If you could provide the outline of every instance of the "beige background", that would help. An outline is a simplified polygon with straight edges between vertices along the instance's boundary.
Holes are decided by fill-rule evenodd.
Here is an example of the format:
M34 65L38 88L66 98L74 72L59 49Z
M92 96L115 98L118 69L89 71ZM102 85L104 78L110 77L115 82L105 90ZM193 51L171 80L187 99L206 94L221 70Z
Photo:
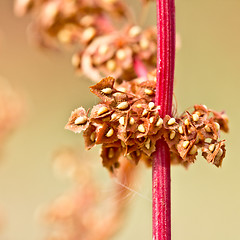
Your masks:
M221 136L227 139L227 156L220 170L208 164L200 157L196 163L187 171L180 167L172 167L172 235L174 240L213 240L240 239L239 227L240 223L240 206L239 141L239 109L240 29L240 1L236 0L178 0L177 5L177 30L182 40L182 48L177 54L175 91L179 112L196 103L201 103L217 110L226 110L230 119L230 134ZM0 205L5 214L6 224L0 239L9 240L42 240L44 229L36 220L34 214L36 209L41 205L46 204L68 188L69 183L54 177L51 165L51 153L62 145L69 145L83 147L82 138L63 129L71 110L81 105L91 107L97 100L87 91L92 82L76 77L70 63L70 56L62 53L42 52L27 43L26 30L29 18L17 19L12 12L12 1L6 0L0 0L0 74L6 78L25 93L30 110L24 123L9 139L5 147L5 151L0 168ZM135 190L144 196L132 195L130 210L123 229L113 240L128 240L132 239L145 240L151 240L151 202L144 198L151 198L151 169L142 169L141 179L136 185ZM153 5L147 20L152 24L155 20L155 10ZM108 174L101 168L99 163L99 171L104 175ZM139 4L136 0L135 7L139 10ZM92 157L98 150L90 152Z

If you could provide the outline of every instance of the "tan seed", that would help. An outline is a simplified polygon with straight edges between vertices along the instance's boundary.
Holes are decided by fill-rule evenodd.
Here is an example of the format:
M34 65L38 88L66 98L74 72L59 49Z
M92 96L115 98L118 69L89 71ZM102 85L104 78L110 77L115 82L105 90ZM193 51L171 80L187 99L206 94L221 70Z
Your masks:
M148 138L144 145L145 145L145 147L149 150L151 146L151 142L149 138Z
M130 125L133 125L135 122L134 118L132 116L129 121Z
M220 148L216 156L218 158L222 156L223 154L223 150Z
M126 88L122 87L120 87L119 86L118 91L122 92L126 92Z
M175 118L170 118L168 122L168 125L172 125L176 123L176 122Z
M140 124L138 127L138 131L142 133L146 132L145 131L145 128L143 124Z
M110 148L108 152L108 158L113 158L114 156L114 149L112 148Z
M162 126L163 122L163 119L161 118L159 118L155 125L158 127Z
M112 72L113 71L115 70L117 66L115 61L113 60L109 60L106 64L107 69Z
M142 104L136 104L138 105L135 107L140 108L142 107Z
M154 91L153 93L153 90L147 88L144 90L145 94L149 95L153 95Z
M198 144L200 140L199 137L199 135L197 134L195 142L195 144Z
M206 132L210 133L211 132L211 128L207 125L203 128L205 128Z
M135 26L131 27L129 31L129 35L132 37L134 37L140 34L141 32L141 28L138 26Z
M169 136L170 140L173 140L175 138L176 134L176 132L175 131L171 131Z
M146 38L142 38L140 41L140 47L144 50L146 50L149 46L149 42Z
M211 144L209 145L209 149L212 153L213 152L215 148L215 144Z
M108 132L107 132L105 136L107 137L111 137L113 135L114 131L111 127Z
M195 113L195 114L192 115L193 121L197 122L199 119L199 115Z
M185 119L184 123L187 127L190 123L188 117L187 119Z
M125 124L125 118L124 117L120 117L119 122L122 126L123 125Z
M151 125L154 121L154 117L150 117L149 122L150 120Z
M110 88L105 88L101 90L104 94L108 94L107 95L112 93L113 90Z
M115 113L114 112L111 116L111 120L115 120L117 118L117 114Z
M118 109L123 110L127 109L129 105L128 102L122 102L118 104L117 107Z
M93 27L89 27L85 29L82 34L82 38L84 42L87 42L94 38L94 37L96 34L96 29Z
M95 142L96 133L94 131L90 136L90 140L93 142Z
M99 54L101 55L105 55L107 53L108 49L109 49L107 45L101 45L98 50Z
M144 109L142 113L142 116L144 116L148 114L148 110L146 109Z
M150 109L151 111L155 106L154 102L151 102L148 104Z
M214 123L217 131L221 130L220 129L220 127L219 123L216 122Z
M187 148L190 142L188 141L184 141L182 145L185 149Z
M189 155L193 155L197 153L197 147L198 146L194 145L193 146L189 152Z
M85 15L85 16L81 18L80 23L82 26L87 27L91 26L94 22L94 18L90 15Z
M74 123L77 125L81 125L86 123L87 121L87 117L86 116L83 116L79 117L76 119Z
M183 134L183 127L181 125L178 129L179 133L182 134Z
M125 50L121 49L119 49L116 54L116 57L120 60L124 60L126 58L126 54Z
M107 112L108 112L108 108L104 106L103 106L98 110L97 115L99 116Z
M195 114L197 114L200 118L201 114L199 111L198 111L196 111Z

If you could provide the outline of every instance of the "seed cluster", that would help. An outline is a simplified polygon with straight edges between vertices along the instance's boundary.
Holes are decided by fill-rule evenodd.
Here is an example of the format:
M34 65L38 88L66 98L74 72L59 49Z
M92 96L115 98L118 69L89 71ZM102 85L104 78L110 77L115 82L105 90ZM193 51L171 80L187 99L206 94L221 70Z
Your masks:
M83 131L86 148L90 149L97 144L102 144L101 158L104 166L112 172L119 167L119 157L123 155L136 164L141 160L151 165L153 153L155 152L156 141L163 137L167 143L170 149L173 163L180 163L186 166L195 160L199 149L201 149L203 157L218 167L220 166L225 155L225 145L224 141L218 141L219 135L219 130L228 131L228 119L224 112L219 113L209 109L203 105L195 105L192 113L186 112L179 117L175 117L165 116L163 120L159 115L158 110L154 103L156 82L154 80L146 80L137 79L130 81L124 81L116 88L114 87L115 79L111 77L108 77L103 79L98 83L89 89L103 101L99 104L94 106L89 115L85 109L81 107L73 111L65 128L78 133Z

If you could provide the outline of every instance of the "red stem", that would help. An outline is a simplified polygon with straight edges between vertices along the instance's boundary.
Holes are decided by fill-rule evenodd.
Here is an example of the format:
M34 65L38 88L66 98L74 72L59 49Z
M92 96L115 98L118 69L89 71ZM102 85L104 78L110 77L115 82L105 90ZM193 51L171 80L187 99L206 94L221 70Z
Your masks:
M156 96L155 103L160 106L159 114L162 118L166 115L172 115L172 109L173 87L175 60L175 7L174 0L157 0L157 21L158 39L157 62L157 77ZM170 177L170 154L169 149L165 141L162 139L157 142L157 150L153 162L153 181L152 185L153 203L153 240L171 240L171 200Z

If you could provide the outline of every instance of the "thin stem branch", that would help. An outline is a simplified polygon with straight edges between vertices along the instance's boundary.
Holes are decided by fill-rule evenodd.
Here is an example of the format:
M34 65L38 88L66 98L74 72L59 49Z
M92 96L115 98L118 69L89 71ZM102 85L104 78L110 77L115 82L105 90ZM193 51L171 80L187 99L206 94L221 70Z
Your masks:
M157 62L157 77L156 96L155 103L160 106L159 112L161 117L172 114L173 83L174 78L175 56L175 7L174 0L157 0L157 19L158 39ZM153 204L153 240L171 240L171 200L170 177L170 154L169 149L165 141L162 139L157 142L157 150L153 162L153 180L152 184Z

